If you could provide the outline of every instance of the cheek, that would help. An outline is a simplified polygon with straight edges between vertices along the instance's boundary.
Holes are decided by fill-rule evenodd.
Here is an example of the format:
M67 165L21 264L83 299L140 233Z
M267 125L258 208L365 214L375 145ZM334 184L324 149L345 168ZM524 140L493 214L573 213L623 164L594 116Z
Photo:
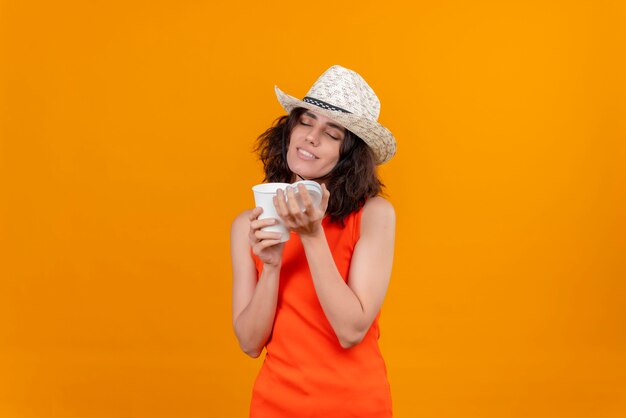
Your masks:
M335 158L336 161L339 161L340 157L341 149L341 143L336 143L334 147L333 154Z
M293 137L291 137L288 142L286 146L287 150L286 149L287 153L290 153L295 152L295 146L294 142Z

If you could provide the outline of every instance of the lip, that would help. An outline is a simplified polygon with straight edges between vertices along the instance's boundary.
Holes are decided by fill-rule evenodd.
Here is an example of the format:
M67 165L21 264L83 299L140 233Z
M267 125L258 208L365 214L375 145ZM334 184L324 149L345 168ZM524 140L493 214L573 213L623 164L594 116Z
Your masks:
M313 160L320 159L316 155L307 150L303 148L298 147L296 148L298 157L304 160L310 161ZM303 150L305 152L309 154L306 154L302 153ZM312 155L313 157L309 156Z

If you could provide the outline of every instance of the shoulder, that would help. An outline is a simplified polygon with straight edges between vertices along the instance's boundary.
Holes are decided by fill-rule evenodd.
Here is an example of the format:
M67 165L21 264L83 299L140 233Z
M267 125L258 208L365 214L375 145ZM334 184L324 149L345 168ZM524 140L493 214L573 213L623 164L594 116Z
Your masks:
M389 201L384 198L380 196L376 196L367 200L363 208L362 219L371 218L388 218L395 219L395 211L393 205Z
M250 217L252 210L246 210L236 216L233 221L231 225L231 233L243 231L247 231L250 226Z
M361 223L361 230L371 228L377 229L380 228L393 228L395 225L395 219L396 217L394 208L391 202L380 196L376 196L367 200L363 208Z

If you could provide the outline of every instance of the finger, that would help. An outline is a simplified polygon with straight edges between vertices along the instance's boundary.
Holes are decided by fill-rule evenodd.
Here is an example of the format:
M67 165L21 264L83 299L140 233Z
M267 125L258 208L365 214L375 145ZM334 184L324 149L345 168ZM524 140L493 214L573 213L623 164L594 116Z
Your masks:
M310 214L314 213L315 207L314 209L313 201L308 191L304 185L300 184L299 187L299 192L301 196L303 204L304 204L305 208L304 208L306 213Z
M250 212L249 216L249 220L252 221L256 219L263 211L262 207L256 207Z
M287 190L287 199L288 197L287 203L289 211L292 215L297 215L301 214L301 210L297 202L297 199L295 195L294 188L292 187L288 187Z
M287 209L287 205L285 200L283 190L279 189L275 198L274 199L274 204L277 211L277 212L282 219L286 218L289 214L289 210Z
M277 231L269 231L261 229L250 229L249 236L249 240L252 246L253 246L264 240L271 240L280 239L282 236L281 232Z
M304 213L299 203L298 204L299 197L296 196L296 189L293 187L288 189L288 196L289 198L287 202L289 206L290 213L295 224L294 226L305 226L308 222L308 214Z
M273 240L280 239L282 235L280 232L272 231L265 231L259 230L254 233L254 234L256 238L260 241L265 240Z
M257 230L267 226L275 225L278 221L274 218L265 218L267 219L258 220L258 219L251 222L250 226L252 230Z
M261 241L254 246L255 252L258 256L258 252L259 252L265 249L276 245L281 244L281 243L280 239L275 239L273 240L265 240Z

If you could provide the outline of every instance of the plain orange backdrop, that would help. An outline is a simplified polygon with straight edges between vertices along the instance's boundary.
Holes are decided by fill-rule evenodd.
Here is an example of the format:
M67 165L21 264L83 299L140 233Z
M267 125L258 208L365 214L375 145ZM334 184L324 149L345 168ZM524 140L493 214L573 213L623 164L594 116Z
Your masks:
M247 417L251 386L262 359L252 360L240 351L231 328L229 230L235 214L254 205L250 187L262 179L261 167L252 151L253 140L283 112L273 93L274 85L299 98L325 69L337 63L360 72L382 99L381 121L398 139L398 155L380 170L398 217L395 265L381 320L381 348L386 359L396 416L437 418L626 417L626 5L617 1L366 1L268 2L0 0L0 414L1 418L192 417Z

